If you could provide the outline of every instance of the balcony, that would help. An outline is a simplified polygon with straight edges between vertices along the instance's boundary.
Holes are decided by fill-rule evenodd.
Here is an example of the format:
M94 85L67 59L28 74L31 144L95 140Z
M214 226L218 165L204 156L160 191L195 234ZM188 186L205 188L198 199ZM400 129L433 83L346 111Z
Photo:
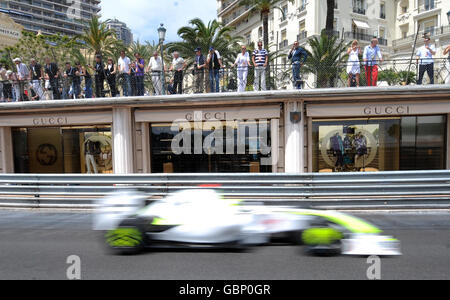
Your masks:
M353 13L364 15L366 15L366 10L358 7L353 7Z
M418 38L419 37L420 38L426 33L432 38L437 38L441 36L446 36L450 37L450 25L447 26L435 27L434 28L419 32ZM392 44L393 47L396 47L404 45L408 45L414 43L415 37L415 33L404 38L398 39L393 41Z
M424 12L432 10L436 8L435 2L433 1L429 1L429 3L425 3L420 5L419 4L418 11L419 14Z
M287 38L286 40L284 40L280 43L279 43L278 47L280 50L288 47L289 45Z
M345 32L344 35L346 39L349 39L361 41L365 41L370 42L374 37L375 36L367 34L355 32ZM378 38L379 44L383 46L387 46L388 43L386 39L382 38Z
M307 31L301 31L303 32L299 32L301 33L297 35L297 41L299 41L299 42L307 38L308 34L307 36Z

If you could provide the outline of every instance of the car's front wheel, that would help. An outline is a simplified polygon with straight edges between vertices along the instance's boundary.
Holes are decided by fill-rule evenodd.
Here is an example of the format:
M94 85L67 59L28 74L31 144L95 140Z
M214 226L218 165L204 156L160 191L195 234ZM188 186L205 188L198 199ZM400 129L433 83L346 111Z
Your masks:
M117 229L111 230L106 232L104 237L107 246L112 253L115 254L125 255L136 254L142 251L144 247L144 237L142 232L137 227L131 226L123 227L118 227Z

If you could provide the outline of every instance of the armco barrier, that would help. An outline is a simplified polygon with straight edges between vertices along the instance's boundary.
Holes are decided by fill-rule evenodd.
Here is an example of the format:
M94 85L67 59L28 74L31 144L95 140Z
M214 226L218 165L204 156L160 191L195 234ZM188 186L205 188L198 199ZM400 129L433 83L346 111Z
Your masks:
M150 197L159 198L177 190L184 189L197 188L201 185L220 185L220 189L225 196L270 204L278 204L317 208L344 209L450 209L450 171L418 171L416 172L340 173L295 174L141 174L126 175L45 174L0 174L0 207L51 208L94 208L97 200L116 190L135 189L146 191Z

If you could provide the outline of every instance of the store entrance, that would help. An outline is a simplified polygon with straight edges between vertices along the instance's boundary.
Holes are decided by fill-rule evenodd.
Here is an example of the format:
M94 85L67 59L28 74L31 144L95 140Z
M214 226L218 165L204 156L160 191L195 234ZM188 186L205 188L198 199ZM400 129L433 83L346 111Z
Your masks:
M112 173L112 138L110 126L74 126L68 127L12 128L14 158L15 173L35 173L39 174L54 173Z
M270 121L239 122L193 122L176 125L165 123L151 125L151 165L152 173L249 173L272 172L271 153L271 142Z

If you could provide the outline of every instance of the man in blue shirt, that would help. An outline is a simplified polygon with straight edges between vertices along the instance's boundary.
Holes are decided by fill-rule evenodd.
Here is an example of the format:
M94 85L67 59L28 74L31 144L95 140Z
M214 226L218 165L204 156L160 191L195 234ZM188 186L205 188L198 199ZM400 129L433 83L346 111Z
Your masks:
M426 71L428 75L430 80L430 84L434 84L434 61L433 57L436 53L436 49L434 45L431 45L430 38L426 36L424 39L425 45L419 48L416 53L419 66L419 78L417 84L420 85L422 84L425 71Z
M296 88L297 89L301 89L302 83L300 73L300 69L303 65L307 59L308 55L305 49L299 46L299 41L295 41L293 46L288 56L288 59L290 59L292 63L293 77L293 83Z

